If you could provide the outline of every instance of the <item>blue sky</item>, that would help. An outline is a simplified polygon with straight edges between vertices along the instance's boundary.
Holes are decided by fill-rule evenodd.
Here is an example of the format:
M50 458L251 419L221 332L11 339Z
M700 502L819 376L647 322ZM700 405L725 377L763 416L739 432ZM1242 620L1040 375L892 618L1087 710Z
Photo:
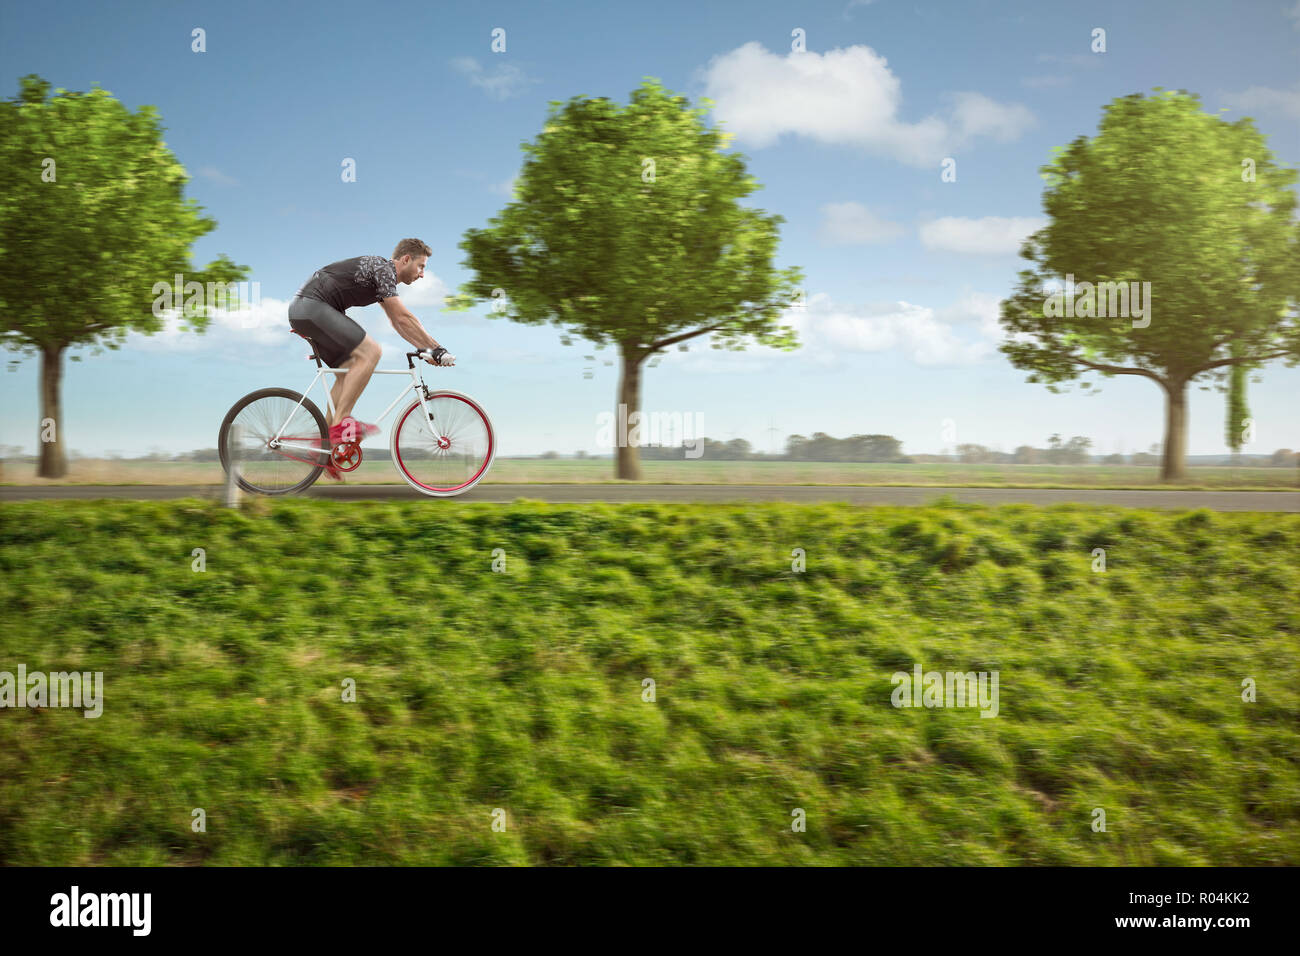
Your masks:
M306 388L311 368L287 331L286 303L315 268L339 258L390 253L398 238L417 235L433 247L425 281L402 289L403 299L459 361L453 370L426 370L426 380L467 391L485 404L501 434L501 454L598 452L599 416L614 408L618 369L613 351L560 343L560 329L440 311L441 295L466 279L457 242L507 204L524 143L538 136L550 100L602 95L624 104L646 75L690 99L713 98L710 120L737 135L731 144L763 187L748 202L785 217L776 265L803 267L809 308L792 318L805 345L796 352L712 350L699 338L642 376L645 411L696 415L704 435L775 450L789 433L889 433L913 453L934 453L957 442L1044 446L1050 433L1090 436L1098 453L1143 451L1163 437L1163 397L1154 383L1133 376L1102 380L1100 395L1050 394L998 354L996 311L1022 265L1016 245L1041 217L1041 167L1056 146L1095 132L1104 103L1159 86L1198 92L1207 111L1254 117L1281 163L1300 160L1300 2L1293 0L1065 4L862 2L469 3L4 3L0 51L8 97L29 71L67 89L106 88L132 109L150 103L160 110L168 146L193 175L188 191L220 225L194 246L197 264L224 252L250 268L263 299L254 322L232 319L197 337L173 330L64 367L65 437L84 455L212 447L225 410L241 395L266 384ZM1248 394L1258 431L1251 452L1300 447L1300 370L1272 363ZM0 442L34 449L37 439L37 361L0 373ZM1223 453L1224 396L1192 389L1189 453ZM350 313L386 346L383 367L397 366L403 346L376 305ZM397 378L375 378L356 410L371 422L392 398ZM942 184L934 154L957 158L957 182ZM1106 53L1089 51L1094 27L1106 29ZM342 159L356 159L357 182L341 181ZM493 28L506 30L506 52L491 52ZM806 53L790 54L795 28L805 31ZM190 50L195 27L206 31L206 53Z

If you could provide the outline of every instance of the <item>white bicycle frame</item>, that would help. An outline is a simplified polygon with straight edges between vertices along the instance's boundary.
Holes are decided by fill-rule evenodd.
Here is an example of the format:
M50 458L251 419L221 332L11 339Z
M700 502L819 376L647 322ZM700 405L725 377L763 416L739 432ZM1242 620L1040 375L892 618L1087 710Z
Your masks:
M434 426L434 417L429 411L424 394L427 389L414 360L407 371L388 369L375 369L373 375L410 375L411 385L402 390L375 422L380 422L395 408L410 391L414 391L435 440L441 438ZM271 449L292 449L314 454L329 454L319 447L302 446L281 441L281 436L295 413L310 392L326 373L346 374L349 369L327 368L322 365L295 408L290 412L274 437L268 444ZM333 407L329 389L324 388L327 420L333 417Z

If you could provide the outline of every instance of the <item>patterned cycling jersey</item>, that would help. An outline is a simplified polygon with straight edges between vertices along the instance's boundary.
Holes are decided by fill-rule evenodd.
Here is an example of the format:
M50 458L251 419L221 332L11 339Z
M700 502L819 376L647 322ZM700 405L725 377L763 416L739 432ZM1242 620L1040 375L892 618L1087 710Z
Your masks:
M332 263L317 270L298 292L298 295L323 301L341 312L351 307L368 305L397 294L397 280L394 263L388 257L365 255Z

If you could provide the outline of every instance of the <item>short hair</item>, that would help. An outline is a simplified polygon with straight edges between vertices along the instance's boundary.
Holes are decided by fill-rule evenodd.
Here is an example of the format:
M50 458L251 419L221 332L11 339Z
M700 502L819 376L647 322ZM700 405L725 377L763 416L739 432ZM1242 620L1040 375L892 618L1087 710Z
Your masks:
M427 256L431 255L431 247L421 240L414 238L406 238L399 241L392 256L396 260L410 254L413 258L422 255Z

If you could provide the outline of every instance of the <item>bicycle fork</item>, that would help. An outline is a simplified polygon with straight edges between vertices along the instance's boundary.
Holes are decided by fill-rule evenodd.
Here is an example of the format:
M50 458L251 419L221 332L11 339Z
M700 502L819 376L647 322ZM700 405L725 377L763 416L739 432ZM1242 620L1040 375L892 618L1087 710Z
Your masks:
M425 422L439 450L445 450L450 447L450 439L446 436L439 434L433 414L429 410L427 402L430 397L428 387L421 381L415 389Z

